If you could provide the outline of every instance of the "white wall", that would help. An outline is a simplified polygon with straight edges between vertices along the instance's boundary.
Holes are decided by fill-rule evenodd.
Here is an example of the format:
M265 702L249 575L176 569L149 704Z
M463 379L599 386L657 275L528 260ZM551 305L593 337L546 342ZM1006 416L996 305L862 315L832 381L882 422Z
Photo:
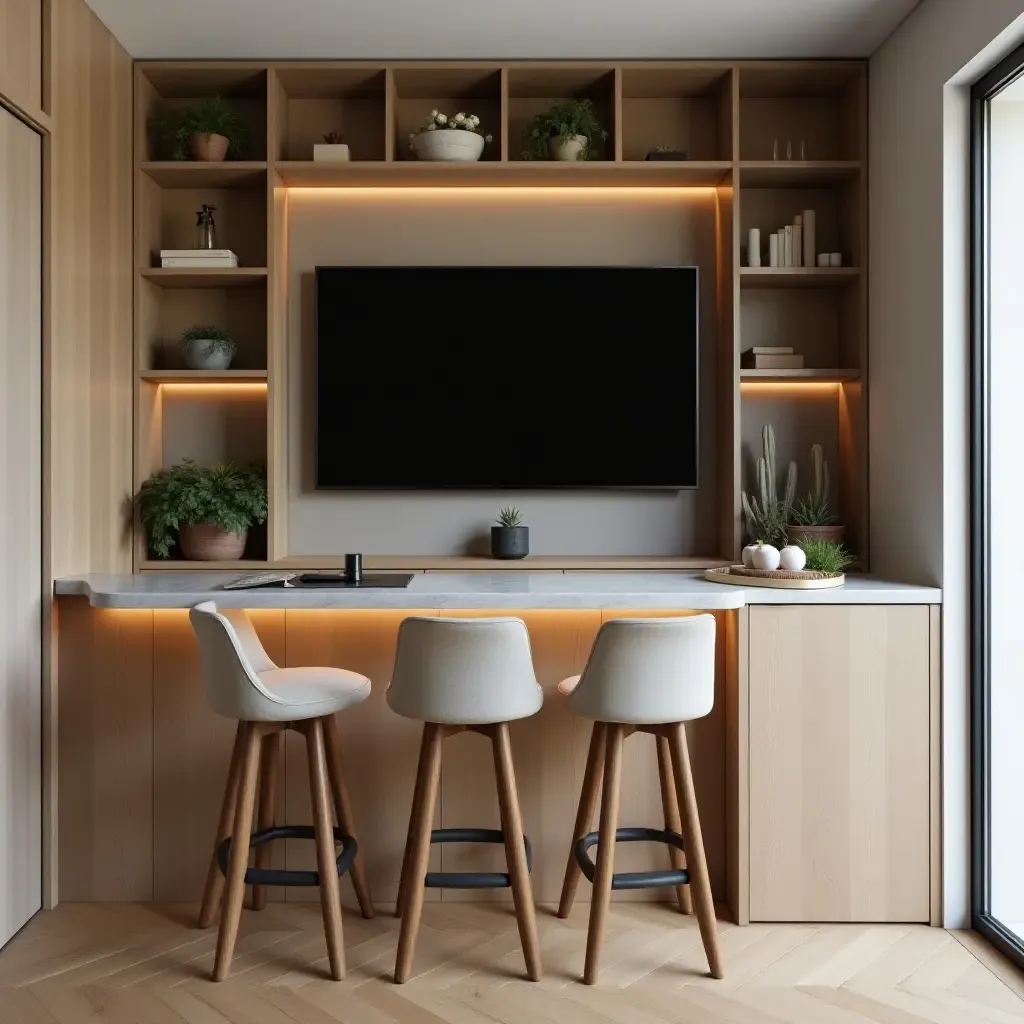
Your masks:
M969 920L968 680L967 439L969 232L969 85L1024 38L1024 0L924 0L870 60L870 504L873 571L943 588L943 806L944 918L948 926L964 926Z

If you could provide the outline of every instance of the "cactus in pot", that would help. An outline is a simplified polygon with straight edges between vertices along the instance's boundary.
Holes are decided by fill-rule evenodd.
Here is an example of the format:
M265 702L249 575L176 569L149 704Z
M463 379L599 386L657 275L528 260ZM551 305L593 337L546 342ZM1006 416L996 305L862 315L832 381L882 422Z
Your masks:
M822 445L814 444L811 449L812 475L812 487L806 498L799 501L792 507L788 532L790 539L795 543L811 540L841 541L845 533L845 526L836 523L836 517L831 511L829 504L829 476L828 463L824 460Z
M765 424L762 430L762 456L758 458L756 465L758 496L749 496L744 490L741 497L746 528L749 539L780 547L787 543L787 526L794 501L797 482L797 468L795 462L789 462L782 499L778 496L776 469L776 451L774 430L771 424Z

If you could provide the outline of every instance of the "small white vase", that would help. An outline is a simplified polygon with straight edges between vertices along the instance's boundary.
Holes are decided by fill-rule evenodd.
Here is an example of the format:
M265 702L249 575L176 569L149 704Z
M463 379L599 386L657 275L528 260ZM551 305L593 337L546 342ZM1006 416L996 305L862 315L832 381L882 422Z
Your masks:
M313 149L313 158L314 162L348 162L350 159L350 150L348 144L314 144Z
M211 339L191 339L184 343L185 360L189 368L199 370L225 370L229 368L235 353L234 345L227 347Z
M459 129L436 129L438 130L421 132L412 139L412 148L419 160L430 161L468 162L479 161L485 145L484 135Z
M565 136L555 136L549 140L549 149L553 160L567 162L572 162L582 159L587 142L586 136L577 134L571 137Z

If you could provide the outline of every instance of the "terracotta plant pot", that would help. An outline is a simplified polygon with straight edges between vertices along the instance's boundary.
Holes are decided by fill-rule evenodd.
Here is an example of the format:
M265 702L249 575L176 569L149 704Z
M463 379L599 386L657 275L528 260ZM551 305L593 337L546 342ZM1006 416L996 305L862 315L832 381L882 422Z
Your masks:
M247 530L239 536L208 523L198 523L181 527L179 531L179 546L185 559L197 561L234 561L242 558L246 544Z
M194 160L202 162L224 162L229 146L229 139L223 135L196 133L190 137L190 148Z
M803 540L816 539L839 542L843 539L846 529L844 525L835 524L824 526L818 526L788 525L787 530L787 535L790 544L798 544Z

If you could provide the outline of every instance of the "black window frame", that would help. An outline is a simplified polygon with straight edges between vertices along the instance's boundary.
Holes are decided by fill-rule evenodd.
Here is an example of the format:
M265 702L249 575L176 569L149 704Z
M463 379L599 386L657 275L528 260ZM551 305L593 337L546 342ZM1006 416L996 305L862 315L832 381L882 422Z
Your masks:
M1024 44L1009 54L971 87L971 265L970 492L971 598L970 602L971 742L971 926L1014 963L1024 970L1024 940L992 915L991 908L991 592L991 583L987 556L990 540L990 395L990 258L990 101L1024 74Z

